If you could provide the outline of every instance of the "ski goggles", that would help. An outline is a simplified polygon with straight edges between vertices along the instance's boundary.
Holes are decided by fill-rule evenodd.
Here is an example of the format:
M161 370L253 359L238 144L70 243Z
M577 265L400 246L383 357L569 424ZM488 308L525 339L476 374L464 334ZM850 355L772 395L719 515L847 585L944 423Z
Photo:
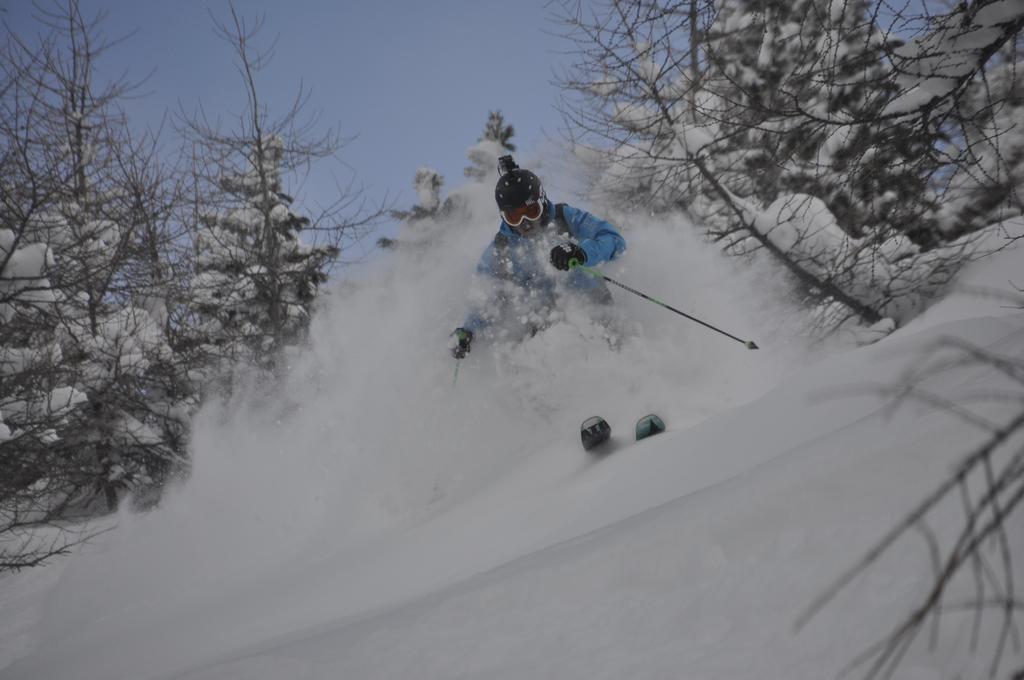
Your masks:
M511 210L502 210L501 214L506 223L511 227L517 227L522 223L524 219L534 221L540 218L544 208L544 201L541 199L534 203L525 205Z

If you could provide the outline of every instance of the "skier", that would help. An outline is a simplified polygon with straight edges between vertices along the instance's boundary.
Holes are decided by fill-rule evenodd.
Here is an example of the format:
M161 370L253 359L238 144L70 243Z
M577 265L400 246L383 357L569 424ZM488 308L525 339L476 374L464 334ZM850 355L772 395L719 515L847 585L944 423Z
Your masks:
M495 189L495 197L501 220L499 231L484 251L477 265L477 273L497 282L510 285L535 309L541 309L554 304L555 270L566 272L565 283L568 288L595 302L609 304L611 296L603 281L570 266L573 261L590 266L615 259L626 249L625 240L611 224L569 204L553 204L546 196L540 179L531 171L518 167L510 155L499 158L499 177ZM457 360L469 354L475 336L495 318L494 310L474 309L450 336L449 349ZM509 302L507 294L490 301L491 308L506 306Z

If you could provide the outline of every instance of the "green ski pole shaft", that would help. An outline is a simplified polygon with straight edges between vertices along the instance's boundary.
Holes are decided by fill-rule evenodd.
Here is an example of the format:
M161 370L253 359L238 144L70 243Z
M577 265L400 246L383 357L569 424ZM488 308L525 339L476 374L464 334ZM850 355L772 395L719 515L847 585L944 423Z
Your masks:
M710 329L742 344L748 349L755 350L759 348L753 340L744 340L686 313L679 310L640 291L606 276L598 270L583 265L574 259L569 262L570 268L578 268L593 276L600 278L629 292Z

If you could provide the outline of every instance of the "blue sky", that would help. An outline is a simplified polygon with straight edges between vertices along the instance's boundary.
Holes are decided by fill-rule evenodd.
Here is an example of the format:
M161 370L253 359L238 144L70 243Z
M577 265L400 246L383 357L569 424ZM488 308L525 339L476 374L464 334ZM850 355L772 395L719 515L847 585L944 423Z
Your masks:
M480 136L489 110L500 109L516 130L515 141L525 157L560 136L561 120L555 108L558 92L552 80L568 46L552 19L548 0L449 0L425 1L235 0L239 15L266 18L261 45L278 38L274 60L257 83L273 112L289 107L301 82L312 92L308 112L319 115L321 128L333 125L345 136L357 136L340 154L373 199L389 194L402 209L417 202L410 182L421 164L437 168L446 178L447 189L461 184L466 150ZM214 35L210 15L228 18L228 0L80 0L86 18L105 10L104 32L109 38L135 32L100 62L101 75L139 79L152 72L143 90L146 97L126 103L134 124L157 126L165 112L182 106L191 110L200 100L209 113L231 114L242 110L244 93L234 66L231 48ZM298 195L310 201L329 200L334 183L331 172L344 176L345 167L323 163ZM39 31L31 19L32 2L0 0L4 20L18 33ZM175 146L168 135L166 147Z

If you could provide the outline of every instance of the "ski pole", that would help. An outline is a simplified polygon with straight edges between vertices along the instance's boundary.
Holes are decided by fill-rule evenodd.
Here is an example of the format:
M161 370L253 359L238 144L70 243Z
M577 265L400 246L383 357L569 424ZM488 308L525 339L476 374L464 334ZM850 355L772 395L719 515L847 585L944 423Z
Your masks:
M642 292L606 276L598 270L585 266L575 259L571 259L569 263L570 269L579 269L595 277L617 286L625 290L704 326L744 345L748 349L753 350L760 349L753 340L743 340L727 332L673 307Z

